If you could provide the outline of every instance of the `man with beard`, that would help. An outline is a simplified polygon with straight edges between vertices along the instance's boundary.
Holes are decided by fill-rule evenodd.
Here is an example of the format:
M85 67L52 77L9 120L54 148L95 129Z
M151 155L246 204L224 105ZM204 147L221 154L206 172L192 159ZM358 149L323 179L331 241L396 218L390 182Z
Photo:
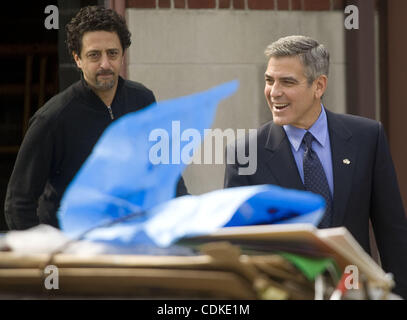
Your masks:
M59 227L56 215L64 191L91 152L98 139L109 124L127 113L137 111L155 102L155 98L152 92L141 84L121 78L119 74L123 61L125 51L131 44L131 36L124 19L112 10L101 7L84 7L66 26L68 49L81 73L81 79L62 92L52 98L41 108L36 113L30 121L30 125L19 151L7 191L5 205L5 214L7 223L10 229L26 229L41 223ZM187 193L182 177L177 186L177 195L182 195Z

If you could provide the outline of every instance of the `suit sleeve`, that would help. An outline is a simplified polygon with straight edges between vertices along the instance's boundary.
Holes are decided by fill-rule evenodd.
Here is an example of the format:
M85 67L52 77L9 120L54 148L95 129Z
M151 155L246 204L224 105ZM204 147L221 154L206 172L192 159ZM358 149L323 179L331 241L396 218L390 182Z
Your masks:
M395 170L387 141L382 125L379 123L375 163L374 166L371 211L371 217L383 268L387 272L393 273L396 284L395 292L407 299L407 222L399 189Z
M51 130L44 119L40 117L31 119L31 123L21 145L7 189L5 203L5 216L7 224L10 229L26 229L39 224L39 218L37 214L38 200L44 190L45 185L49 175L52 162L52 151L53 147Z

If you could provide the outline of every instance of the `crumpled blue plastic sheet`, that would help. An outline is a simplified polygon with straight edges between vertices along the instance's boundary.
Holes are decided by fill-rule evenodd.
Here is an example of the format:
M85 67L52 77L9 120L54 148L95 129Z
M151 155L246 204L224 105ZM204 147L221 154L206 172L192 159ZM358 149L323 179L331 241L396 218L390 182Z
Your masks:
M186 146L191 150L196 150L200 145L202 141L195 139L188 141L182 141L179 136L172 139L173 123L178 121L180 133L192 128L199 131L200 135L204 138L204 129L210 128L214 119L217 107L220 101L232 95L238 88L239 82L235 80L215 87L209 90L183 97L155 103L143 110L128 114L113 122L104 132L95 146L92 152L68 187L61 201L61 205L57 215L59 220L61 229L72 237L76 237L86 230L108 221L122 217L135 212L146 212L155 206L171 199L175 196L176 186L180 176L186 165L184 161L178 161L182 150ZM169 133L169 164L152 164L149 151L161 141L150 141L150 134L157 129ZM148 219L148 212L141 219ZM190 152L189 159L194 155Z
M238 81L233 81L203 92L154 104L144 110L124 116L111 124L106 130L83 166L67 189L62 200L58 216L62 230L70 237L76 238L88 230L95 229L86 234L86 239L121 246L141 245L165 248L170 246L183 237L210 233L222 227L276 223L309 223L316 225L320 220L324 211L324 201L322 197L308 192L285 189L270 185L241 187L215 191L199 196L186 196L174 199L176 184L185 166L184 162L172 163L173 157L180 157L179 153L189 141L173 141L170 134L170 152L174 143L180 143L177 154L170 154L170 164L152 164L149 157L150 150L156 142L149 141L149 134L153 129L161 128L171 133L172 121L179 121L181 131L192 128L198 130L203 138L204 128L210 128L219 102L237 91ZM140 214L110 226L96 227L135 213ZM202 142L196 140L191 150L195 151Z
M320 196L309 192L287 189L271 185L259 185L217 190L198 196L183 196L164 203L152 209L149 213L149 218L143 221L131 220L106 228L96 229L87 235L86 239L119 245L130 244L148 244L149 246L168 247L180 239L186 237L209 234L222 227L242 226L264 224L295 223L308 223L314 225L318 224L324 212L324 199Z

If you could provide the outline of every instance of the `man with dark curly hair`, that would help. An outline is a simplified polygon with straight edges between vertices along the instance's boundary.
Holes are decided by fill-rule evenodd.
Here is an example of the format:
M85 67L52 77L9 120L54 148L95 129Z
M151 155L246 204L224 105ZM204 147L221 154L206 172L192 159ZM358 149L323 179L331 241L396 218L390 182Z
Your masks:
M26 229L41 223L59 227L56 215L64 191L91 152L98 139L109 124L118 118L130 112L137 111L155 102L155 98L152 92L141 84L121 78L119 74L123 61L125 51L131 44L131 36L124 19L113 10L102 7L89 6L81 9L78 13L66 26L68 49L81 73L81 79L62 92L52 98L41 108L33 116L17 157L13 172L8 185L5 204L5 214L7 223L10 229ZM182 195L187 193L182 177L177 186L177 195Z

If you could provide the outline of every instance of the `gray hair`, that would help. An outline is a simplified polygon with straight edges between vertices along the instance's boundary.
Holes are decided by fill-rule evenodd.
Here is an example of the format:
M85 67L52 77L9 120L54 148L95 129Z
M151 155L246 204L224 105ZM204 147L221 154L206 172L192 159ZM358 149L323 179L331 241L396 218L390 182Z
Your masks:
M300 60L305 68L305 75L307 79L310 85L315 79L321 75L326 75L328 78L329 68L329 53L325 46L319 43L315 40L309 37L298 35L294 35L281 38L269 45L264 52L268 58L275 57L299 56Z

